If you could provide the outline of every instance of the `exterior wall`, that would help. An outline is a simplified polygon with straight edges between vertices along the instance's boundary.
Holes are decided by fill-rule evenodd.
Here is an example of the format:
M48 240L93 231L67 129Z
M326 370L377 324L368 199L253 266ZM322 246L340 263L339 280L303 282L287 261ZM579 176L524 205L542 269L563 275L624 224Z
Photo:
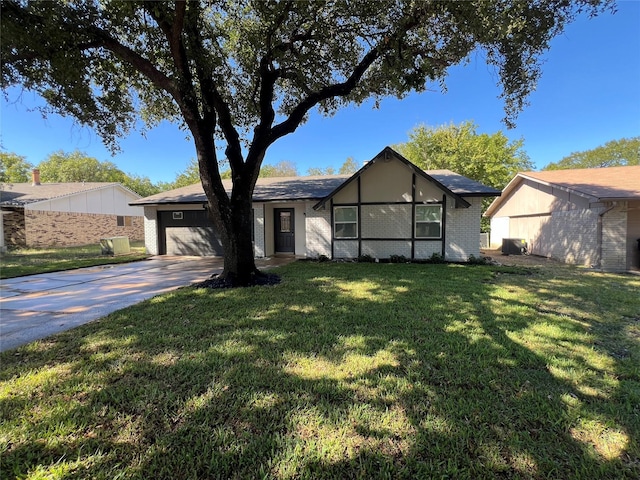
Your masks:
M281 203L270 203L264 204L265 226L265 255L267 256L275 254L274 221L274 209L285 208L294 208L294 214L295 255L306 255L305 229L306 223L305 218L306 202L283 202Z
M314 210L312 203L307 203L305 210L306 236L306 257L316 257L323 255L327 257L331 257L331 237L332 233L331 222L331 213L329 209L325 207L324 209Z
M628 201L627 224L627 269L632 270L640 270L640 251L638 243L640 239L640 201Z
M412 204L409 203L405 205L363 205L361 208L361 230L360 234L364 239L371 238L407 238L412 236L413 225L412 224Z
M619 202L613 209L606 212L602 217L602 226L601 267L606 270L617 271L622 271L627 270L627 202Z
M142 240L144 236L144 225L143 218L139 216L132 216L132 225L118 227L116 215L87 214L50 211L44 211L26 210L24 214L24 223L26 235L26 246L73 245L80 245L98 243L102 238L117 236L127 236L132 240Z
M589 203L587 199L581 196L569 193L561 189L546 185L526 179L523 179L520 183L507 197L503 198L501 206L494 212L492 216L497 217L508 217L539 214L545 214L557 211L563 211L589 208Z
M265 257L265 208L263 203L253 203L254 219L254 256L257 258Z
M455 208L455 198L446 196L444 191L435 183L416 174L415 170L395 158L386 159L379 157L353 181L334 196L330 207L349 205L358 207L358 239L333 240L333 257L338 258L355 258L361 255L369 255L375 258L388 258L395 255L418 259L428 259L436 252L451 261L467 261L470 255L479 256L480 243L479 238L482 198L465 198L471 204L470 208ZM445 204L446 208L443 212L443 238L431 240L414 238L414 205L423 203Z
M155 207L150 207L144 206L144 235L146 252L151 255L159 255L159 247L158 243L159 239L158 229L157 214L158 209Z
M9 209L3 210L2 218L4 234L4 243L8 246L26 246L25 224L24 211L22 208L16 208L14 209Z
M490 220L490 248L497 248L501 247L504 238L509 238L510 226L510 217L501 217L493 216Z
M111 185L110 186L98 189L81 192L75 194L34 203L26 206L26 209L31 209L41 211L52 211L72 213L105 214L110 215L142 216L143 208L139 207L129 206L128 203L139 199L140 197L122 187Z
M482 204L482 198L464 198L472 205L468 208L456 208L453 201L447 202L446 215L445 259L451 261L467 261L470 256L480 257L480 223Z

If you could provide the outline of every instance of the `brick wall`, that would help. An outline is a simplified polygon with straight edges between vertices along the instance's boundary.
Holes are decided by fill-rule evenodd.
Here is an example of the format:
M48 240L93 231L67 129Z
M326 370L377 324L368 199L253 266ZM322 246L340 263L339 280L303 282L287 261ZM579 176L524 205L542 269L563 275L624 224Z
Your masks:
M445 259L449 261L467 261L471 255L479 258L480 252L480 226L482 198L464 198L472 205L468 208L462 208L456 209L453 201L447 203L446 215L445 250Z
M13 209L15 210L6 209L5 212L9 212L2 215L2 219L4 228L4 233L5 245L10 246L26 246L24 210L22 209Z
M117 227L117 215L85 214L48 211L25 210L24 218L26 237L25 242L27 246L72 245L80 245L98 243L101 238L117 236L128 236L130 240L142 240L144 236L144 224L143 217L137 216L132 216L132 226Z
M627 249L626 239L627 235L627 221L626 202L620 202L616 207L603 215L602 220L602 226L601 267L606 270L617 271L623 271L627 269L627 261L626 257Z
M146 252L151 255L159 255L158 234L157 209L154 207L144 207L144 236Z
M317 257L321 255L331 257L331 244L332 228L330 222L330 212L329 208L317 210L312 209L314 203L307 203L305 211L306 247L306 257Z

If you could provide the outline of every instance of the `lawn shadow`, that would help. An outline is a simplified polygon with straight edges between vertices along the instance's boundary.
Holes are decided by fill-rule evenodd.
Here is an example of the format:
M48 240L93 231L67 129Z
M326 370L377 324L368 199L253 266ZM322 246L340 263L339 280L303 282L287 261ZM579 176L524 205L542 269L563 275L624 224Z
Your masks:
M44 373L61 358L70 359L50 378L3 396L0 412L11 412L10 423L19 423L15 412L33 411L26 436L2 452L2 471L30 471L65 459L68 469L59 478L126 476L132 478L423 478L449 476L460 478L614 478L632 478L639 470L631 455L638 453L638 412L613 412L620 396L634 398L631 391L612 388L609 398L586 396L580 386L558 375L563 361L585 367L581 349L590 345L579 336L586 329L594 338L587 309L557 327L578 348L538 352L518 339L541 322L559 322L547 306L533 305L520 293L527 289L542 289L546 280L535 275L496 274L496 268L437 265L313 265L305 267L298 264L282 268L283 285L230 291L182 290L116 313L100 322L18 350L1 379ZM594 426L605 425L628 436L626 447L603 454L576 427L586 414ZM545 302L570 294L571 281L564 291L539 295ZM608 364L593 375L621 372L608 354ZM543 330L538 346L550 347ZM504 298L509 287L515 289L513 298ZM60 431L51 436L51 425L58 425ZM586 384L597 391L603 384ZM555 366L548 356L561 358Z

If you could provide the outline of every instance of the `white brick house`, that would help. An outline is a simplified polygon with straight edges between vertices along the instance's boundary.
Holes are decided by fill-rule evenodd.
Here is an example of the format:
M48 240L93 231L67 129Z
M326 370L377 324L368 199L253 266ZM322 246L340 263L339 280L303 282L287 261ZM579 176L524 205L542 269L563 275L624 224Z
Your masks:
M640 239L640 166L626 166L604 168L563 170L519 173L505 188L502 195L493 202L485 214L491 218L491 246L500 246L503 238L521 238L527 241L529 250L532 254L559 259L567 263L593 266L613 271L638 270L640 265L640 252L637 244Z
M414 259L428 259L435 253L450 261L467 261L471 255L478 256L482 197L500 195L499 191L447 170L423 171L393 150L387 147L353 175L309 177L269 178L259 179L254 190L253 203L253 237L256 258L282 253L304 257L355 258L365 255L384 260L394 255ZM206 200L201 185L197 184L141 199L131 204L145 207L145 241L149 253L179 255L223 255L220 243L205 210Z

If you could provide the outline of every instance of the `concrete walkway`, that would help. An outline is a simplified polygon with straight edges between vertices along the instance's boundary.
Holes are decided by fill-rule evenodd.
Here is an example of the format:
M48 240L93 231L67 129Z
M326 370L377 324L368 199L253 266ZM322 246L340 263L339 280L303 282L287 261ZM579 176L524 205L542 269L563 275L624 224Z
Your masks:
M0 281L0 351L4 351L95 320L117 310L189 284L205 280L214 273L219 273L223 267L222 258L206 257L167 257L161 256L138 262L85 268L61 272L33 275ZM280 265L292 261L291 257L257 260L257 266L262 269Z

